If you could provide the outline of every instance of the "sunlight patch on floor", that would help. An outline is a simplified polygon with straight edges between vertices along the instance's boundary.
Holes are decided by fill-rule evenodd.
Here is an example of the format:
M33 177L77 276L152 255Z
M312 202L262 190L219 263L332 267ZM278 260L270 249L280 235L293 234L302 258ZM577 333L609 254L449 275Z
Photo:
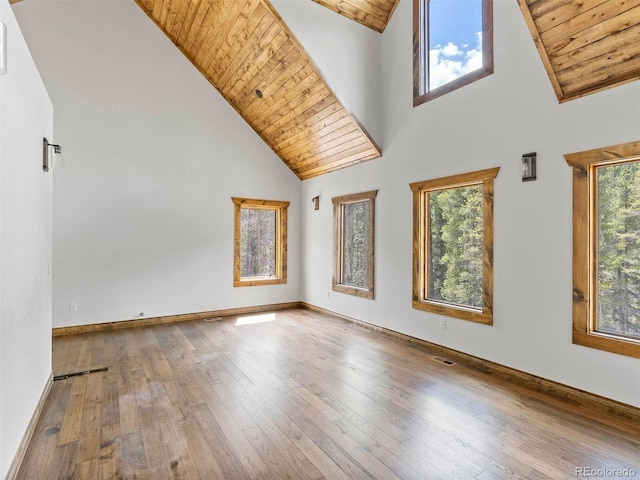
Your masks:
M239 326L274 321L275 321L275 313L271 313L267 314L249 316L239 317L234 325Z

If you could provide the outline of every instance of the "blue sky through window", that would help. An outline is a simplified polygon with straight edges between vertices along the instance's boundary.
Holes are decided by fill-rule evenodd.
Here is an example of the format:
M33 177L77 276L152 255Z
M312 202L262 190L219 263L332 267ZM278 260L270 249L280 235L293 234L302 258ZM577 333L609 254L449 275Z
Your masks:
M482 0L432 0L428 1L429 15L428 33L429 37L429 90L436 88L482 67Z

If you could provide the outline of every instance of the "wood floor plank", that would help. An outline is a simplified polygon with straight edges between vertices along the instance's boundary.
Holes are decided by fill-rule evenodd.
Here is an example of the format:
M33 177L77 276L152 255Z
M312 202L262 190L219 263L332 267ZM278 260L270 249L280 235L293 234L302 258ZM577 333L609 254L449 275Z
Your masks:
M144 448L142 436L141 432L132 432L134 433L125 434L121 437L122 453L122 464L120 471L124 478L143 478L148 475L149 469Z
M640 427L629 419L596 411L509 382L482 370L461 365L447 366L433 360L434 352L319 313L295 309L256 317L256 323L242 325L235 316L212 322L196 321L53 338L54 372L79 371L92 366L108 366L109 370L54 382L17 479L188 479L193 480L238 479L368 480L375 479L554 479L575 478L576 467L640 470Z
M213 447L214 458L219 465L223 473L223 478L231 480L251 478L240 459L239 452L235 452L231 444L226 438L222 430L206 405L199 405L194 408L194 419L201 427L201 431L206 442ZM199 459L203 462L207 459Z
M207 405L213 417L219 426L224 435L228 440L232 448L236 451L243 466L250 478L259 478L264 475L268 474L269 470L263 460L254 449L249 439L241 427L233 418L224 402L217 395L215 387L223 382L210 383L205 372L200 372L200 375L196 375L194 379L203 397L208 399ZM233 402L231 406L236 405Z
M101 433L102 400L104 397L104 374L101 372L83 377L76 377L75 382L82 382L86 384L84 403L82 404L83 412L81 417L82 421L80 427L77 456L79 462L92 460L100 457L101 443L100 437Z
M75 377L71 379L71 389L69 399L58 437L58 445L63 445L67 443L77 442L80 437L84 416L84 405L86 393L86 379L81 377Z
M54 455L55 460L50 466L48 474L51 478L73 478L76 467L77 459L77 443L69 443L71 444L60 445L55 448Z

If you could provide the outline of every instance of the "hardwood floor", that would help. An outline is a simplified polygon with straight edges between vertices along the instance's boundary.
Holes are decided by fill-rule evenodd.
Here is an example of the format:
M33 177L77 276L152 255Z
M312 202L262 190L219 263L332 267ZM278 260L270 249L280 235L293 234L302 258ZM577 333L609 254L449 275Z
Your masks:
M197 321L54 338L53 362L55 375L107 366L107 371L55 381L19 474L19 479L340 479L560 479L599 474L590 478L612 478L617 468L640 478L640 430L638 424L613 416L586 411L562 400L520 387L463 365L448 366L434 360L431 352L335 318L298 309L211 322Z

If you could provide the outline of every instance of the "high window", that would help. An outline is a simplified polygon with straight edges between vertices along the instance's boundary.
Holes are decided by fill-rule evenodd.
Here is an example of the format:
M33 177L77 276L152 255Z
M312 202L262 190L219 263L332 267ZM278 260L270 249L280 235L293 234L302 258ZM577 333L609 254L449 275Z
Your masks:
M492 0L414 0L414 107L493 73L493 49Z
M250 199L233 197L234 209L234 286L250 286L286 283L287 223L287 210L289 202Z
M640 358L640 141L605 148L565 155L568 164L573 167L573 341L577 344Z
M459 175L414 183L410 186L413 193L413 307L422 310L491 325L493 321L493 183L499 169L495 168Z
M374 298L374 227L376 191L367 192L337 197L332 198L334 217L334 269L332 283L332 290L368 298Z

